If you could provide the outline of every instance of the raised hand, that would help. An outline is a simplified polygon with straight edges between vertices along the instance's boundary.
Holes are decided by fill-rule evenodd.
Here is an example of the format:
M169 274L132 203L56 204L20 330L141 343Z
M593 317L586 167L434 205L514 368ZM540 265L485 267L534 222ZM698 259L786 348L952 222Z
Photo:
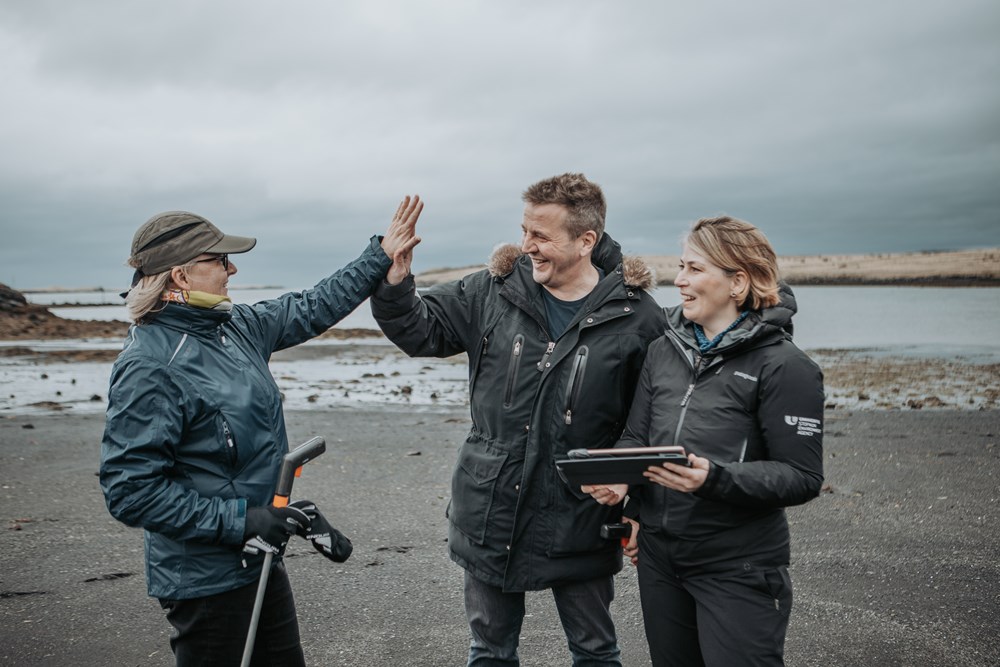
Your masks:
M386 276L386 281L390 284L398 284L409 275L412 261L412 250L421 240L415 233L415 226L423 209L423 203L416 194L414 197L407 196L402 200L382 241L381 246L388 256L392 258L393 262Z

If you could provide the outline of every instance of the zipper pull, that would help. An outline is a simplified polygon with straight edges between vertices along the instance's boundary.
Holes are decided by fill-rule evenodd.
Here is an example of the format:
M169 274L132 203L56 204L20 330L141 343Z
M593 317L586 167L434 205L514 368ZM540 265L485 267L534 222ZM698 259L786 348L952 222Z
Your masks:
M572 421L572 409L567 409L565 413L564 420L566 425L571 425Z
M228 423L224 421L223 426L224 436L228 446L231 449L235 447L235 443L230 429Z
M521 349L522 343L519 339L515 343L513 350L513 354L515 357L519 357L521 353Z
M483 338L482 353L483 356L485 356L487 352L488 343L489 339L488 336Z
M538 363L537 367L539 371L544 372L546 367L548 358L550 357L553 351L556 344L554 341L550 341L547 346L546 350L541 359Z
M695 387L695 383L691 383L688 388L680 404L681 407L684 407L687 403L689 399L692 394Z

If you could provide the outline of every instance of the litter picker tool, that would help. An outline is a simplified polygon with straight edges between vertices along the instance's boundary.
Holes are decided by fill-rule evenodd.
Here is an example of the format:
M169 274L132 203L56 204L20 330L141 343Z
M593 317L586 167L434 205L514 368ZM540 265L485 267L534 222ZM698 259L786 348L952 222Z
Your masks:
M302 466L327 451L325 441L322 437L314 437L287 454L283 458L276 489L272 504L276 507L287 507L295 477L301 476ZM252 657L258 624L274 554L268 550L265 556L242 660L241 667L247 667Z

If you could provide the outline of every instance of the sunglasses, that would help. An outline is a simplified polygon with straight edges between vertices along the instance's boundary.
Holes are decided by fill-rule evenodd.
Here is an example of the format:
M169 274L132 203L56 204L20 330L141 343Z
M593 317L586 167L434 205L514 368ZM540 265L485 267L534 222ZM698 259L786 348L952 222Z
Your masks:
M229 260L228 254L221 254L208 258L200 260L196 260L195 263L201 263L219 261L223 265L224 270L228 271L230 265Z

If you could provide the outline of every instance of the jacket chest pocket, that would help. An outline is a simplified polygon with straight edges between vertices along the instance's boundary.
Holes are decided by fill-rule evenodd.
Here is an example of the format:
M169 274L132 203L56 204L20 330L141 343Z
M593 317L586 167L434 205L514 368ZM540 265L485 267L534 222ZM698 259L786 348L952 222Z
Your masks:
M582 389L587 369L587 362L589 355L589 348L584 345L579 347L574 354L563 402L563 418L566 425L572 424L574 410L579 406Z
M510 439L516 437L517 433L506 433L506 428L514 423L522 425L530 412L533 383L537 381L540 374L535 372L535 363L541 355L541 345L528 332L498 328L482 340L470 379L470 398L474 422L491 437Z
M236 467L239 459L239 451L235 433L231 425L223 413L220 412L215 416L217 440L220 445L221 456L222 462L234 468Z
M524 338L523 334L516 334L511 345L504 394L503 408L510 408L514 398L517 379L523 353L524 343Z

